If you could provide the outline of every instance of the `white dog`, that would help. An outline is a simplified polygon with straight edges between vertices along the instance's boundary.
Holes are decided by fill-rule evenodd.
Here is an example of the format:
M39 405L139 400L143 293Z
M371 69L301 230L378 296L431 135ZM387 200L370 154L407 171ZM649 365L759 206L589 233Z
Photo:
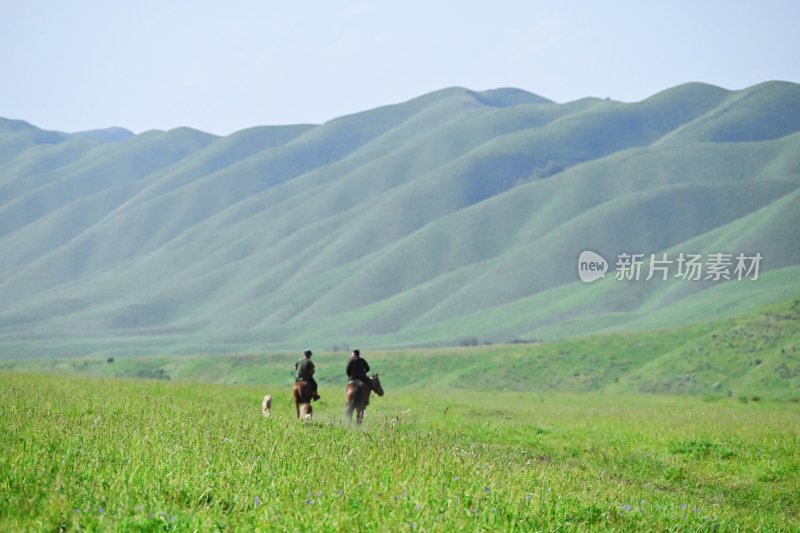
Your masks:
M268 394L264 396L262 403L262 413L264 417L269 417L271 413L271 395Z

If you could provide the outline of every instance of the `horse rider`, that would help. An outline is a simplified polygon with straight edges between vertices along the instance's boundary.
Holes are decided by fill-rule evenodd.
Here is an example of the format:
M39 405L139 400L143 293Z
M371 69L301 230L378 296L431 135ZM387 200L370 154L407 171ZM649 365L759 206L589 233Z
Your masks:
M372 381L367 375L370 369L367 361L360 356L360 350L356 349L352 351L352 356L347 365L346 370L347 375L350 381L360 381L373 390Z
M311 359L313 352L307 349L304 353L304 357L297 361L295 365L296 375L296 382L307 382L313 387L313 400L319 400L320 396L317 391L319 387L313 377L315 370L315 366Z

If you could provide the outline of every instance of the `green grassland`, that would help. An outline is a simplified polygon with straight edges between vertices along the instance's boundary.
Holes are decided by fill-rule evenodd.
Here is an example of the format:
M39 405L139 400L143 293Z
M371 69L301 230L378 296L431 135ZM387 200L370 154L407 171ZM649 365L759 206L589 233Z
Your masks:
M311 424L294 421L288 391L257 386L0 372L0 447L0 526L3 530L268 531L333 531L337 530L420 531L484 530L505 531L596 529L696 531L795 530L800 526L800 441L798 404L640 395L504 392L441 388L396 388L373 400L363 427L353 428L343 422L341 390L324 389ZM273 417L263 419L259 402L266 390L273 393Z
M0 530L87 530L190 531L197 530L298 531L326 530L433 531L472 530L515 531L548 530L793 531L800 527L800 300L791 298L744 316L662 330L599 334L546 343L364 352L374 371L379 372L387 395L372 400L364 426L352 427L344 421L345 346L314 354L321 396L310 424L296 422L289 397L295 353L181 357L33 358L0 361ZM273 416L262 418L259 401L266 393L273 395Z

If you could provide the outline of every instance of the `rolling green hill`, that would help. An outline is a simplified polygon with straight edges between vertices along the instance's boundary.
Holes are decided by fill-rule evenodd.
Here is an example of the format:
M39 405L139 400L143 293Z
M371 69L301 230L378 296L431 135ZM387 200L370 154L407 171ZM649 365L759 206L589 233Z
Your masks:
M118 129L71 134L44 131L24 122L0 119L0 357L40 355L233 353L358 343L375 347L453 345L469 340L496 342L551 339L608 331L638 331L733 317L800 293L800 197L800 85L769 81L737 92L695 82L675 87L633 104L591 98L560 104L515 88L480 92L459 88L444 89L406 102L335 119L325 124L257 127L222 138L187 128L134 134ZM625 252L649 254L762 254L759 278L727 281L614 280L615 258ZM612 266L605 279L586 285L577 279L577 257L587 248L602 255Z

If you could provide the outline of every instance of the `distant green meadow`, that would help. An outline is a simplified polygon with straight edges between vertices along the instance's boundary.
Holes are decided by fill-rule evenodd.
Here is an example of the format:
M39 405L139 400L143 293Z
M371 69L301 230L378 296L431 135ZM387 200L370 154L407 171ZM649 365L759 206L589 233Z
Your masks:
M295 421L287 387L166 380L125 379L2 371L0 383L0 531L115 530L138 531L438 531L469 530L510 531L606 529L638 531L788 531L800 529L800 404L787 402L633 394L483 391L445 387L386 387L386 396L372 399L364 426L352 427L343 420L343 388L323 385L311 424ZM264 419L259 405L266 391L273 395L273 416Z
M732 398L742 401L778 400L800 402L800 299L793 298L760 308L758 312L714 322L700 322L692 325L630 333L622 332L582 336L551 342L466 346L419 349L364 350L364 355L389 389L428 390L443 388L452 389L563 392L688 394L707 398ZM0 357L0 370L89 375L99 377L138 378L260 385L269 390L286 389L292 385L294 364L304 347L295 352L249 353L224 356L101 356L7 359ZM317 351L317 346L309 346L315 350L316 376L325 396L330 390L341 391L346 384L345 367L350 353L345 345L335 351Z

